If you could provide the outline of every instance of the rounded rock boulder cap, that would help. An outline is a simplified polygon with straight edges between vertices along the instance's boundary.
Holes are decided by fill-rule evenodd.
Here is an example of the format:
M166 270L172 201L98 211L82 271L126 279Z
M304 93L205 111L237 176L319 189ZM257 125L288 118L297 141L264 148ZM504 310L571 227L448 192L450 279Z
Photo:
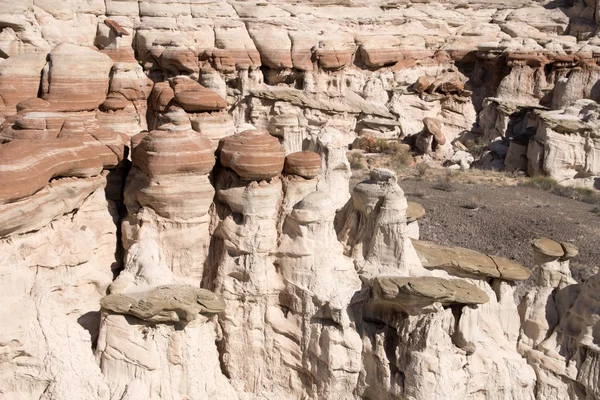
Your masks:
M229 168L236 172L241 179L248 181L259 181L273 178L279 175L283 169L285 157L285 151L277 138L270 135L267 131L261 130L247 130L238 134L223 138L220 142L218 152L220 162L222 166Z
M209 174L215 164L215 160L211 145L210 140L200 133L190 130L175 131L171 130L154 130L142 137L137 135L132 138L133 151L132 158L133 164L150 176L165 175L184 173Z
M414 222L420 219L424 216L426 212L424 208L421 204L414 202L408 202L407 211L406 210L407 218L407 222L410 223Z
M532 240L531 244L534 250L540 253L549 257L559 258L565 256L565 251L560 243L548 238L543 237Z
M579 251L577 247L570 243L562 242L560 243L565 253L562 259L566 260L569 259L576 257L579 253Z
M290 153L285 159L285 165L284 170L286 174L297 175L309 179L317 177L321 172L321 168L322 164L320 155L311 151L299 151L301 152Z
M396 173L391 170L382 168L374 168L370 173L370 179L377 182L386 182L391 180L396 181L397 177Z

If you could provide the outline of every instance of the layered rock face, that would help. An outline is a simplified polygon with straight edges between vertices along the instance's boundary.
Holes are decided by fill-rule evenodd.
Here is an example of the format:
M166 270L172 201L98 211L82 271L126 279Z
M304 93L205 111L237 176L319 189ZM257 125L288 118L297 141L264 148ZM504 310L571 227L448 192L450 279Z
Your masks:
M4 303L0 333L0 397L10 399L369 399L600 399L597 371L597 277L577 285L569 275L568 260L577 255L573 245L544 239L533 242L535 286L517 306L514 282L529 279L530 269L496 256L419 241L418 221L426 211L416 203L408 203L393 171L377 169L349 191L350 166L345 153L358 137L411 142L426 160L468 168L473 160L456 142L478 132L490 143L489 164L546 175L565 183L597 186L600 172L598 65L600 7L595 1L547 2L528 1L272 2L131 0L69 1L0 1L0 256L0 298Z

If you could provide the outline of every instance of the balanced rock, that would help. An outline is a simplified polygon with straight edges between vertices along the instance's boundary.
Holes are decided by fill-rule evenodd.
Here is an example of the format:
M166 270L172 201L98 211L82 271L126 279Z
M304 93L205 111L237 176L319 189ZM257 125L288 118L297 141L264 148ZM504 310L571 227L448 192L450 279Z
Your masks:
M490 256L468 249L457 247L445 247L429 242L416 240L412 240L413 245L424 267L430 269L439 269L444 270L453 275L461 277L474 278L497 278L514 281L519 281L528 279L531 275L531 271L516 263L502 257Z
M215 160L210 140L200 133L191 130L171 131L154 130L143 137L133 151L133 163L151 177L159 175L165 175L185 173L209 174L215 164Z
M198 314L215 314L225 310L225 304L222 297L210 291L187 285L163 285L144 292L111 294L101 299L100 304L103 309L117 313L131 315L146 321L157 322L175 322L184 321L189 322L197 318Z
M174 100L187 112L217 111L227 108L227 101L215 92L206 88L199 83L187 77L177 77L172 79L171 83L174 93Z
M220 142L219 151L218 149L220 163L225 167L230 168L236 172L243 180L263 180L270 179L280 174L284 167L285 153L283 148L277 139L269 134L265 131L257 130L248 130L238 134L224 138Z
M425 214L426 213L424 208L421 204L414 202L410 202L410 201L406 203L408 204L406 213L407 217L407 223L411 223L416 221L422 218Z
M437 118L426 117L423 119L423 123L427 132L434 136L436 142L439 146L446 144L446 139L442 131L442 127L441 123Z
M311 151L303 151L290 154L285 158L285 173L292 175L298 175L305 178L310 179L314 178L320 174L322 165L320 155Z
M425 310L434 303L438 302L444 305L455 304L483 304L489 301L488 295L483 291L467 281L456 279L447 279L435 277L375 277L371 283L374 301L381 301L400 308L411 314L416 310L421 309Z
M565 242L561 242L561 247L562 245L565 255L564 253L563 259L570 259L576 257L579 253L578 247L570 243Z
M130 35L128 31L120 24L116 21L111 19L105 19L104 21L105 25L109 27L112 32L117 36L125 36Z
M566 254L563 248L560 243L548 238L543 237L541 238L534 239L531 243L534 250L546 256L551 257L562 257Z

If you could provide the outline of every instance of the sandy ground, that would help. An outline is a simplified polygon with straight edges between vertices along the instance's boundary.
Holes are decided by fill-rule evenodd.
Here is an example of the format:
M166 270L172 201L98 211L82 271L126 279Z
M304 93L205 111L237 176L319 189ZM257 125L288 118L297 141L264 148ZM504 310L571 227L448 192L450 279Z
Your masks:
M414 169L400 172L399 183L409 201L421 203L428 214L420 221L421 239L445 245L461 246L489 254L513 259L527 267L532 267L533 257L530 241L535 238L544 236L560 241L571 242L579 248L580 254L570 262L573 274L579 282L597 273L600 266L600 215L591 212L594 206L537 189L517 185L523 178L508 177L502 174L479 171L456 172L449 176L446 170L429 171L421 176ZM368 170L356 170L351 182L355 183L367 177Z

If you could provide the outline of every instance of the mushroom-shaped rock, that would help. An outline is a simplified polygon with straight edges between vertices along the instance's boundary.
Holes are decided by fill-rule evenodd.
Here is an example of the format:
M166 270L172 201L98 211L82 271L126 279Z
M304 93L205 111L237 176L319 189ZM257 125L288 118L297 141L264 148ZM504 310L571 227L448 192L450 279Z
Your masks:
M548 238L543 237L535 239L531 242L533 249L541 254L549 257L553 257L557 258L565 256L565 251L560 243Z
M563 259L570 259L576 257L579 253L579 251L577 247L570 243L562 242L560 243L563 248L565 255L561 258Z
M441 123L438 119L429 117L424 117L423 121L426 131L433 135L438 145L443 145L446 143L446 139L442 131L442 127Z
M288 155L285 159L285 173L293 175L298 175L305 178L310 179L314 178L321 173L321 158L319 154L311 151L300 151Z
M130 33L122 26L117 22L111 19L108 19L104 20L105 25L109 27L113 33L117 36L123 36L130 35Z
M505 258L487 255L468 249L457 247L445 247L430 242L415 240L411 241L424 267L430 269L442 269L453 275L462 277L473 278L497 278L514 281L519 281L528 279L531 275L531 271L516 263Z
M100 302L102 309L121 314L131 315L146 321L157 322L167 322L192 321L200 314L215 314L225 310L225 303L221 296L207 290L187 285L165 285L143 292L111 294L102 298Z
M210 140L200 133L191 130L169 131L155 130L145 135L133 149L133 163L149 176L176 174L184 173L207 174L212 170L215 160Z
M218 111L227 108L227 101L214 91L206 88L197 82L187 77L177 77L172 79L171 83L174 93L174 100L187 112Z
M425 211L424 207L420 204L415 202L408 202L407 205L407 212L406 210L407 218L407 222L410 223L414 222L420 219L425 215Z
M284 166L285 152L278 139L270 135L266 131L256 130L248 130L238 134L224 138L220 142L218 153L221 165L225 167L230 168L238 174L242 180L255 181L270 179L280 174Z
M388 169L382 168L374 168L370 173L370 179L376 182L387 182L396 183L397 179L397 177L396 173Z
M459 279L447 279L436 277L376 277L371 281L373 299L375 303L379 302L385 303L393 308L398 308L410 314L416 314L431 311L428 307L437 302L444 305L455 304L483 304L489 301L487 294L473 284Z

